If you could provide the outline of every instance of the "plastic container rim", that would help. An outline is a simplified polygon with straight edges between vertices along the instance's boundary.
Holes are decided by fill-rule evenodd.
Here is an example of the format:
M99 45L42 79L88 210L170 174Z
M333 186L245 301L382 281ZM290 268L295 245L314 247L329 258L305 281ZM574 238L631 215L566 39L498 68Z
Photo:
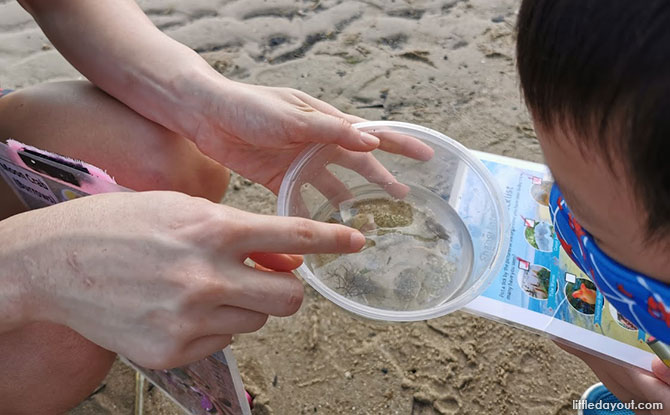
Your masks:
M420 136L435 145L449 148L479 176L494 200L500 238L492 262L481 279L472 287L446 303L422 310L402 311L380 309L360 304L342 296L330 288L313 274L306 264L302 264L296 271L304 279L318 292L326 298L341 307L355 314L374 320L405 322L424 320L439 317L460 309L483 292L500 270L509 246L509 220L505 200L492 175L482 162L463 145L443 134L429 128L409 123L393 121L370 121L353 124L354 128L361 129L380 127L392 127L395 132L423 133ZM289 216L289 196L295 187L297 175L313 156L329 144L314 144L304 150L289 167L280 187L277 203L278 216Z

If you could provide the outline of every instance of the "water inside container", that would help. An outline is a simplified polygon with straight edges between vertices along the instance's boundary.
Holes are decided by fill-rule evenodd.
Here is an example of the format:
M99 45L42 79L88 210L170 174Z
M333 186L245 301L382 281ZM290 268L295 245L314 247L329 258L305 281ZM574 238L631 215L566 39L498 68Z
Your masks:
M465 224L448 202L424 187L413 185L408 195L402 200L393 198L377 185L368 184L349 189L354 197L338 204L326 202L313 214L313 219L325 222L340 223L359 229L366 236L366 246L357 254L322 254L306 256L306 263L317 278L341 295L359 303L377 308L400 311L426 309L440 304L449 299L462 288L470 276L473 264L473 244Z

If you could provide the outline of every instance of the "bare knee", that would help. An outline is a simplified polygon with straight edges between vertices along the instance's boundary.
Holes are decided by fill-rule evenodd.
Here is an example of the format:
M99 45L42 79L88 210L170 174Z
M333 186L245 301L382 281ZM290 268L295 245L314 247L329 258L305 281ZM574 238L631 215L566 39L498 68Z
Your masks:
M214 202L220 202L224 195L231 179L229 170L218 163L201 154L191 142L187 142L185 147L190 147L184 149L155 155L144 162L138 159L139 164L136 168L137 174L141 175L132 187L136 190L172 190L207 199ZM179 158L174 156L180 154Z
M0 100L0 137L10 137L37 147L91 163L108 171L121 185L136 190L173 190L219 202L228 186L229 173L227 169L203 155L191 141L140 115L122 103L85 81L70 81L45 84L12 93Z
M90 395L105 377L114 361L115 354L98 346L66 327L49 323L35 323L21 329L0 335L0 372L3 376L0 380L0 413L22 414L47 413L62 413L74 407Z
M211 161L208 163L204 163L195 173L196 177L193 178L197 183L197 187L193 195L205 198L209 200L217 203L222 200L230 182L230 171L218 163Z

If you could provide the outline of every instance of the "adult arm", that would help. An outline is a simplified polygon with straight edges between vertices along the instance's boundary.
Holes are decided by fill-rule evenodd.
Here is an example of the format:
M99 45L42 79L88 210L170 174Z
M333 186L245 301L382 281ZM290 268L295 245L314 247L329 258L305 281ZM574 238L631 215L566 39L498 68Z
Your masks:
M291 257L273 253L356 252L364 245L365 237L354 229L302 219L256 215L176 192L139 192L95 195L16 215L0 222L0 284L0 334L33 322L43 321L66 325L95 343L149 368L168 368L197 360L226 346L234 334L255 331L264 324L269 315L286 316L295 313L302 302L303 284L289 271L297 265ZM255 269L243 263L250 256L266 266Z
M264 185L276 193L288 166L310 143L333 143L354 151L368 151L378 148L423 160L432 158L432 149L416 140L403 137L382 140L353 128L350 124L364 120L341 112L332 106L297 90L250 85L228 80L213 69L197 53L166 35L156 28L133 0L96 1L68 0L22 0L21 4L28 10L61 53L92 82L140 114L194 141L202 152L246 177ZM368 164L373 167L376 161L369 159ZM381 170L378 175L388 174Z

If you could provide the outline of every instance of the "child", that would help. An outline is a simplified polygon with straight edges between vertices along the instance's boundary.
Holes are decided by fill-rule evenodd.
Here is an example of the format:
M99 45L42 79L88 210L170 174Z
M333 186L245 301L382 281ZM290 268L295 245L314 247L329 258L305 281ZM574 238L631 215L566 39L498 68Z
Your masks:
M599 287L624 316L637 319L638 326L660 339L670 339L670 321L667 317L670 303L670 163L667 158L670 153L670 3L666 0L631 1L626 0L523 0L518 19L518 67L523 95L533 118L539 141L558 188L554 192L556 210L552 210L559 218L570 210L563 236L579 243L565 244L584 271L592 275ZM670 388L663 381L670 383L670 370L659 361L654 362L655 378L639 371L623 368L579 352L572 351L587 362L608 387L623 401L661 402L670 411Z

